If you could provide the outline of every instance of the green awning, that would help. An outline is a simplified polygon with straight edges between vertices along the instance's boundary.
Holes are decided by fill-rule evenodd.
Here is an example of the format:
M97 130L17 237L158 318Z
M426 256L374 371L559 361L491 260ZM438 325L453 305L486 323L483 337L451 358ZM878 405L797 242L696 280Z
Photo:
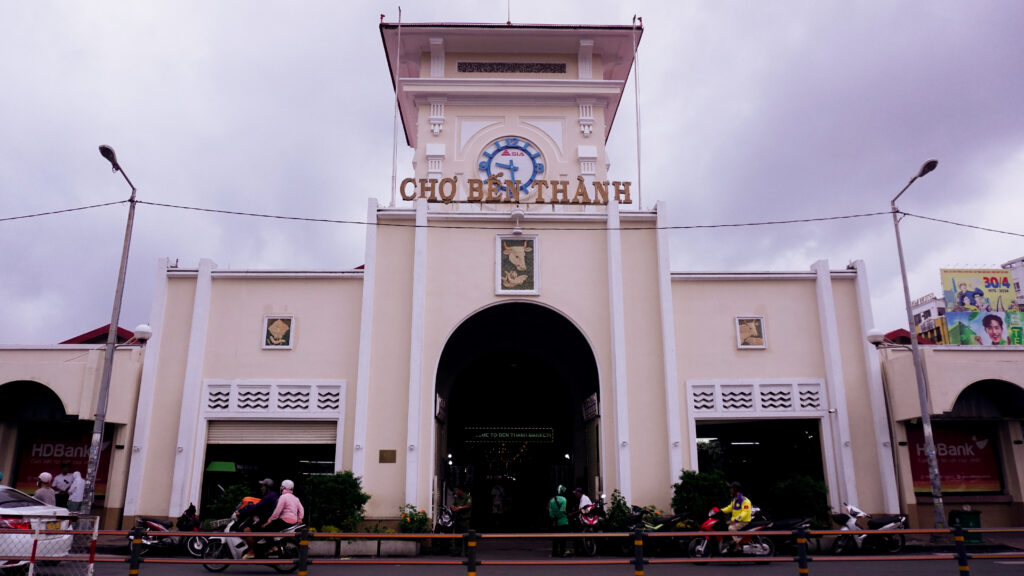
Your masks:
M236 472L236 467L235 463L231 462L217 461L212 461L206 468L206 472Z

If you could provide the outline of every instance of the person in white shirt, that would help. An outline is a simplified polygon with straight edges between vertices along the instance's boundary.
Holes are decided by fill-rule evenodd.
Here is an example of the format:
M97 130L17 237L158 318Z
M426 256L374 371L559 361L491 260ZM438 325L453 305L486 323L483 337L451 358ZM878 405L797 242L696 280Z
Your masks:
M52 484L56 497L56 505L63 507L67 507L68 497L68 492L71 486L73 476L70 470L72 464L68 463L61 464L61 473L54 478Z
M71 487L68 491L68 502L67 509L72 513L79 513L83 512L82 508L86 483L80 472L76 471L72 475Z

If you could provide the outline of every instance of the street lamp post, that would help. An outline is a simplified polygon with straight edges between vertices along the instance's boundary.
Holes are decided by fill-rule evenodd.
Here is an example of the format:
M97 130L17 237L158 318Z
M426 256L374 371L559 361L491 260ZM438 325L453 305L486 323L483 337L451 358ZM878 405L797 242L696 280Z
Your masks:
M891 201L891 208L897 244L911 345L911 349L917 384L926 455L934 509L934 528L942 528L946 526L938 464L930 415L930 400L926 377L923 367L913 315L899 225L899 211L896 205L896 200L918 179L928 174L937 167L938 161L931 159L924 163L919 171Z
M131 188L128 216L121 258L105 352L103 368L98 396L86 478L86 485L81 510L87 515L91 510L95 495L95 484L98 470L103 439L114 355L117 342L117 333L133 224L136 201L136 189L119 164L112 146L102 145L98 148L102 156L110 162L114 172L120 172Z

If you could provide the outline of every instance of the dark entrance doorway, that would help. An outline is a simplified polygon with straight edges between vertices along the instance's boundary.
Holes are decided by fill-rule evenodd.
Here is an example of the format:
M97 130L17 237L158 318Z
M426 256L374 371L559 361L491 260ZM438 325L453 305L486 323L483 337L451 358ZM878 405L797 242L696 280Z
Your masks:
M737 481L743 484L745 494L758 506L770 505L774 498L773 490L780 482L803 476L815 481L824 482L820 421L816 419L787 419L783 420L758 420L697 423L698 465L700 471L721 470L728 481ZM785 510L772 512L785 515Z
M583 412L584 402L596 400L599 389L596 362L588 342L572 323L552 309L531 303L513 302L488 308L467 319L453 334L442 351L437 378L437 480L441 503L451 503L451 493L458 484L468 488L473 497L472 528L493 531L547 530L544 503L553 495L556 485L580 486L592 493L594 483L600 484L599 415Z

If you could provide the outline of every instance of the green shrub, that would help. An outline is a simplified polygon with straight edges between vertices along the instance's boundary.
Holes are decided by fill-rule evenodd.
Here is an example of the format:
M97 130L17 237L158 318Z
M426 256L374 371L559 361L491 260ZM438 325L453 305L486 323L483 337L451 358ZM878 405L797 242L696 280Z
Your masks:
M671 503L674 512L678 514L684 513L694 520L703 518L711 508L717 506L721 507L728 503L730 495L724 474L718 470L714 470L707 472L699 472L684 470L681 474L678 483L673 484L673 495Z
M362 490L361 480L349 470L335 475L314 475L305 477L302 482L300 498L306 511L306 523L313 526L333 525L339 527L342 532L354 532L363 520L365 504L371 497Z
M762 499L764 504L756 503L768 512L770 518L775 519L798 517L809 517L813 519L815 527L828 529L830 525L830 519L831 509L827 501L827 486L823 481L804 476L795 476L776 482Z
M410 504L406 504L399 508L401 516L400 522L398 526L398 532L403 533L425 533L430 532L429 521L425 510L419 510L414 506Z
M212 503L204 505L201 516L208 520L215 520L229 518L238 507L244 497L253 495L253 490L244 484L235 484L227 487Z
M611 532L623 532L628 530L631 509L629 505L618 489L612 493L609 507L606 514L606 526L605 530Z

